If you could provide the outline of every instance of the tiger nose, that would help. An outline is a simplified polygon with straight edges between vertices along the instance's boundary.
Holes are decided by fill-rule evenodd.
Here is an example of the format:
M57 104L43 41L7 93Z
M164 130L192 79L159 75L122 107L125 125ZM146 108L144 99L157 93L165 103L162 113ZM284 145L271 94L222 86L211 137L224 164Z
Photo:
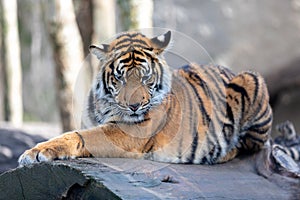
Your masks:
M128 106L133 112L134 110L134 112L138 110L141 104L139 103L133 103L135 104L131 104Z

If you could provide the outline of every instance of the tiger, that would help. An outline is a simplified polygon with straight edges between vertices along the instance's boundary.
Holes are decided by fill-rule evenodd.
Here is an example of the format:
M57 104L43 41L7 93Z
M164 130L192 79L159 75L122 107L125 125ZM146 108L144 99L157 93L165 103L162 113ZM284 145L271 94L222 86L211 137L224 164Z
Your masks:
M230 161L243 152L252 153L260 150L268 144L273 119L267 86L262 76L258 72L246 71L236 74L229 68L213 64L201 64L191 63L176 69L171 69L164 58L171 42L171 30L155 37L148 37L141 33L132 31L121 33L113 40L109 44L93 45L89 47L90 52L99 59L99 71L89 91L83 115L82 129L68 132L41 143L23 153L18 160L20 166L41 162L48 162L58 159L72 159L80 157L95 157L145 159L160 162L189 164L216 164Z

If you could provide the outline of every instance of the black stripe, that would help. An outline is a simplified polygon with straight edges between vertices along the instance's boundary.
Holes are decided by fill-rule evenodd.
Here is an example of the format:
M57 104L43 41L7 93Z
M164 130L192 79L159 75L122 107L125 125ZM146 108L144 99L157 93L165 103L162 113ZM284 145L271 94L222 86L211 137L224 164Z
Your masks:
M119 69L120 67L119 68L120 64L116 69L117 74L121 76L122 75L123 75L121 71L121 69Z
M209 153L210 157L210 161L212 165L219 157L221 153L221 148L222 148L219 142L219 140L216 140L216 142L213 147L213 151L211 151L210 155Z
M77 134L80 139L82 144L81 147L84 148L85 144L85 142L82 135L80 134L78 134L80 133L76 131L75 133ZM77 148L78 150L80 146L78 146L79 144L78 143Z
M286 126L286 127L288 130L289 135L290 135L294 132L293 131L290 126Z
M156 86L157 90L158 91L164 88L162 88L163 78L163 74L164 72L162 64L159 62L157 64L158 64L160 72L157 73L157 76L159 76L159 85ZM150 66L154 68L156 67L156 63L154 62L153 61L153 65Z
M195 154L198 146L198 130L197 132L198 121L193 120L189 120L189 127L193 127L192 135L193 139L191 146L191 150L189 156L186 160L186 164L192 164L195 158ZM188 103L189 108L187 109L191 112L192 111L193 99L191 98L191 94L187 92L187 93L184 94L187 95L186 98L189 102ZM188 90L186 86L182 80L177 78L178 77L173 77L176 78L176 81L181 83L182 89L184 91L188 91Z
M146 60L138 57L135 57L134 60L140 62L146 62Z
M256 143L261 143L259 142L255 142L251 141L251 142L248 147L248 144L246 143L246 139L249 139L250 141L250 138L242 138L242 140L240 140L240 143L241 147L239 147L239 151L244 152L245 154L249 153L254 150L255 150L255 148L259 145Z
M233 75L234 77L234 73L232 73L228 68L220 66L219 64L218 66L217 66L221 73L222 74L226 77L228 83L232 78ZM225 81L224 78L223 81Z
M268 124L271 123L272 119L272 117L268 117L267 119L259 123L256 123L249 128L252 128L257 129L263 127Z
M212 132L208 132L206 136L206 141L208 148L210 148L214 146L215 146L215 141L217 137L215 136L217 135L213 135ZM207 151L206 156L208 159L207 155L208 156L210 152L208 152Z
M197 73L193 71L192 67L188 65L187 65L183 67L184 72L188 74L189 78L190 78L194 81L199 85L200 85L202 89L206 95L207 96L211 95L210 91L209 91L206 83Z
M209 117L208 113L205 108L204 105L203 101L201 97L198 92L197 88L192 84L190 80L186 79L185 80L187 81L194 92L195 96L196 95L199 102L200 103L198 103L202 114L203 112L204 116L202 119L203 121L204 126L205 125L209 125L205 122L210 121L211 121L210 117ZM183 67L184 72L186 72L189 76L190 70L190 66L187 65ZM202 87L201 87L204 92L204 90L203 85Z
M199 164L208 164L208 161L205 155L201 160Z
M121 58L119 62L122 63L130 63L128 62L132 61L132 54L130 53L128 57L123 59L122 60Z
M293 148L288 148L288 152L289 151L292 158L295 159L296 158L294 153L292 149Z
M214 158L215 153L216 149L216 145L215 144L211 150L210 150L208 154L210 159L210 160Z
M198 145L198 132L194 126L193 136L193 140L191 146L191 150L190 155L188 159L188 163L193 163L194 159L195 159L195 155Z
M196 155L195 156L198 146L198 140L199 134L197 130L198 122L198 121L189 120L189 127L193 127L192 129L193 131L191 132L193 139L191 146L191 150L189 156L186 160L187 165L189 162L190 164L193 163L194 160ZM191 112L192 111L193 99L191 96L192 95L188 92L185 93L186 96L187 94L186 99L189 101L187 105L189 106L188 110ZM176 79L177 83L178 81L182 87L183 92L184 91L188 91L187 85L183 81L182 79L179 79L176 77L173 78Z
M226 107L227 115L229 119L232 123L233 125L235 122L235 121L232 110L228 103L227 103Z
M263 107L265 104L264 105L260 98L259 100L257 99L255 99L252 103L252 105L250 106L255 107L255 109L253 113L252 112L252 116L254 116L255 120L258 121L259 121L258 118L255 117L261 112L259 111L262 111ZM255 101L257 102L254 102Z
M149 47L141 44L134 44L133 46L125 45L121 45L117 47L113 48L113 50L117 50L115 51L125 48L127 49L123 51L125 52L123 53L128 53L134 51L134 49L139 48L143 49L147 49Z
M103 116L105 116L111 112L111 110L109 110L105 111L103 114L102 112Z
M286 148L280 145L275 146L286 154L288 154L286 150L288 150Z
M216 144L214 144L212 149L210 151L208 155L209 155L209 163L211 164L215 162L215 159L216 161L219 157L221 153L221 148L220 144L218 140L216 140Z
M214 97L208 88L207 83L203 80L200 78L198 74L190 74L190 78L200 85L204 92L206 96L208 96L214 99Z
M140 39L124 38L126 39L122 39L115 44L115 46L118 46L124 43L129 42L131 43L129 44L136 43L140 43L144 45L148 45L147 46L149 45L144 41Z
M227 80L228 81L232 80L230 79L228 73L227 75L228 72L224 70L224 69L219 66L218 67L219 69L221 74L224 75ZM225 81L224 78L223 80Z
M245 114L245 97L243 94L241 98L241 104L242 102L241 107L241 116L240 121L242 119L244 114Z
M214 93L209 92L208 96L209 95L212 98L213 102L217 105L222 105L222 107L225 107L226 101L226 95L225 95L227 84L222 86L224 86L223 91L221 88L220 82L221 84L223 79L220 77L216 79L215 80L216 76L214 76L217 72L216 73L215 68L211 67L212 68L208 68L208 70L204 69L205 74L209 77L211 81L209 82L212 83L214 85L218 92L214 92ZM223 109L220 110L218 107L218 112L219 110L224 117L225 114ZM213 72L215 74L211 74L207 71ZM219 74L218 75L219 77ZM206 86L207 88L207 85Z
M109 69L113 72L115 68L114 63L115 62L113 62L109 64Z
M144 57L144 55L142 51L140 51L134 50L133 53L141 56Z
M135 122L119 121L113 120L106 123L118 124L131 125L136 125L144 122L149 120L151 119L148 118ZM149 152L144 152L147 153Z
M202 120L203 120L203 124L206 125L204 124L208 125L207 121L208 122L211 121L210 116L208 114L208 112L207 112L202 99L199 94L196 88L188 81L189 82L192 89L196 95L199 102L199 104L198 102L200 109L202 114L203 112L204 116Z
M250 101L247 91L242 87L234 83L229 83L228 86L228 88L230 88L239 93L243 95L241 96L245 96L249 102L250 102Z
M257 121L258 121L266 115L268 111L269 112L270 111L270 107L268 106L266 106L266 108L262 113L262 114L257 117L256 120Z
M219 158L221 154L222 148L220 144L219 145L219 141L218 143L217 152L215 156L214 161L218 159L219 159Z
M119 39L123 37L128 37L132 38L138 36L138 35L145 36L142 34L137 32L135 33L130 32L127 32L123 33L119 35L118 35L116 39Z
M248 133L242 138L248 139L252 139L250 140L255 141L259 143L263 144L267 141L261 139L258 137L254 136L249 133Z
M266 134L270 129L271 128L264 129L266 128L257 128L251 127L247 130L250 131L255 132L261 135L264 134Z
M259 85L257 76L256 76L253 74L248 72L244 73L252 77L254 81L255 85L255 90L253 98L253 103L256 99L258 94L258 89Z
M226 89L228 86L228 82L227 82L223 79L222 78L223 85Z
M220 82L222 81L214 79L217 77L215 76L214 76L208 72L212 72L217 73L211 68L208 69L210 70L204 70L205 74L209 76L208 77L212 80L212 82L217 89L220 94L223 94L224 97L225 95L224 93L226 88L224 86L224 90L222 91L220 86ZM219 99L221 99L219 96L218 94Z
M148 57L152 59L150 60L153 61L153 59L152 55L145 51L142 52Z
M103 71L102 75L102 79L104 88L105 94L109 94L110 93L107 87L108 86L107 81L109 75L107 74L109 73L104 73Z
M128 47L131 43L131 38L124 38L122 39L115 44L112 49L114 49L120 45L124 45L124 43L128 42L128 44L126 44Z

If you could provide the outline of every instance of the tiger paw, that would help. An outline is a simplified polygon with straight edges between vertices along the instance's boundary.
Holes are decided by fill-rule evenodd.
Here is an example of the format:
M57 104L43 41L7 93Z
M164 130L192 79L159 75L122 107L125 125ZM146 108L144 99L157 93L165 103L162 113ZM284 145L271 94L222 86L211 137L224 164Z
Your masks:
M39 148L37 145L37 147L30 149L26 151L18 158L19 166L22 166L34 163L43 162L49 162L58 159L65 159L69 157L66 155L64 155L60 152L53 148L49 148L45 147L46 148Z
M61 159L59 160L80 157L87 157L91 156L91 155L84 146L84 142L82 136L77 132L69 132L45 142L39 143L33 148L26 151L19 157L18 161L20 166L22 166L33 163L44 162L48 162L54 160Z

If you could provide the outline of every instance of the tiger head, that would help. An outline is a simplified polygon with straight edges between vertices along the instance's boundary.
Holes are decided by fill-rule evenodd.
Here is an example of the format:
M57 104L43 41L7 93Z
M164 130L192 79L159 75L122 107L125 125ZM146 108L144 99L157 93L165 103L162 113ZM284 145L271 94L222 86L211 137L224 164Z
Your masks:
M171 31L154 38L149 38L140 33L134 32L127 32L121 34L109 44L103 44L99 46L91 45L90 52L95 55L100 61L100 70L97 76L97 80L93 89L97 101L105 101L109 107L110 112L121 117L123 121L132 122L136 122L144 120L144 116L152 107L161 103L166 94L170 92L171 84L171 75L170 70L162 55L169 43L171 38Z

